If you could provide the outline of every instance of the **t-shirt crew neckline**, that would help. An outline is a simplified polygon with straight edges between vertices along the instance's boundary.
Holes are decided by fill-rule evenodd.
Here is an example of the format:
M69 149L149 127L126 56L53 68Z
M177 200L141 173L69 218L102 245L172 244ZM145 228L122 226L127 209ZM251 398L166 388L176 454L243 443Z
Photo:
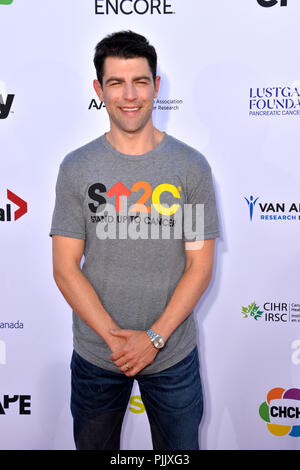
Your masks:
M143 160L150 157L154 157L157 152L161 150L166 144L168 140L168 135L165 131L162 139L158 145L153 148L153 149L146 153L138 155L126 154L120 152L111 145L104 133L100 138L100 142L112 153L116 156L122 158L128 159L129 160L136 161Z

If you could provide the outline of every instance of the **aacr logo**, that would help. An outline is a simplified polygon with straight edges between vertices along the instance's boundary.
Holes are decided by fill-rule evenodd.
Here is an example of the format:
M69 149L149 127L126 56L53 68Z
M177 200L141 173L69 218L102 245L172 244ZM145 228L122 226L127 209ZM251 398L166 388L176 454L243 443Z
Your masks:
M13 0L0 0L0 4L8 5L13 3Z

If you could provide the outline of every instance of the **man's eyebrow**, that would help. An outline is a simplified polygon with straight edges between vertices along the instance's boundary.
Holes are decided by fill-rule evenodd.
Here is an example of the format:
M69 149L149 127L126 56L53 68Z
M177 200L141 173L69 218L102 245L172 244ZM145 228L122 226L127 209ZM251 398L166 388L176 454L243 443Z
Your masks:
M139 77L135 77L134 80L134 81L145 80L151 82L151 78L148 76L137 76Z
M113 81L119 82L123 82L126 81L122 78L118 77L111 77L106 80L105 79L105 84L107 84ZM134 77L133 80L134 81L147 80L145 81L151 82L151 78L148 76L136 76L138 77Z

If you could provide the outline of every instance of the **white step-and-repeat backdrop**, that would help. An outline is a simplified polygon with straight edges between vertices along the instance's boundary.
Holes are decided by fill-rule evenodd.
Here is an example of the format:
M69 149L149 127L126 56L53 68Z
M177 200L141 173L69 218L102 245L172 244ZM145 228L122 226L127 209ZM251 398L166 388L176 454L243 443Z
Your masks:
M222 232L216 248L216 263L212 283L196 308L201 370L205 396L205 410L200 432L202 449L300 449L300 309L299 269L300 197L299 125L300 121L299 0L51 0L0 0L1 43L0 48L0 136L1 160L0 183L1 285L0 341L0 449L74 449L71 416L69 408L70 386L69 362L72 350L71 310L56 287L52 276L51 239L48 235L55 198L55 185L59 164L66 154L108 130L109 123L104 104L99 101L91 85L95 76L93 57L95 45L106 34L123 29L131 29L145 35L157 49L162 84L154 111L155 125L203 152L213 168ZM122 436L122 449L151 449L150 430L137 385L135 385L126 416Z

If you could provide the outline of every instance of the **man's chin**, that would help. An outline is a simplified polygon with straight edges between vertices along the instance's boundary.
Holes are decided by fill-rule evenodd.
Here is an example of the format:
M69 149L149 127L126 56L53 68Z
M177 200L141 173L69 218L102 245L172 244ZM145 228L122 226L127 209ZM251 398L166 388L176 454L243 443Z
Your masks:
M138 125L125 125L120 128L124 131L123 132L130 134L137 134L142 131L145 126L145 123Z
M138 134L143 128L144 127L139 127L137 128L128 128L124 129L124 133L125 132L129 134Z

